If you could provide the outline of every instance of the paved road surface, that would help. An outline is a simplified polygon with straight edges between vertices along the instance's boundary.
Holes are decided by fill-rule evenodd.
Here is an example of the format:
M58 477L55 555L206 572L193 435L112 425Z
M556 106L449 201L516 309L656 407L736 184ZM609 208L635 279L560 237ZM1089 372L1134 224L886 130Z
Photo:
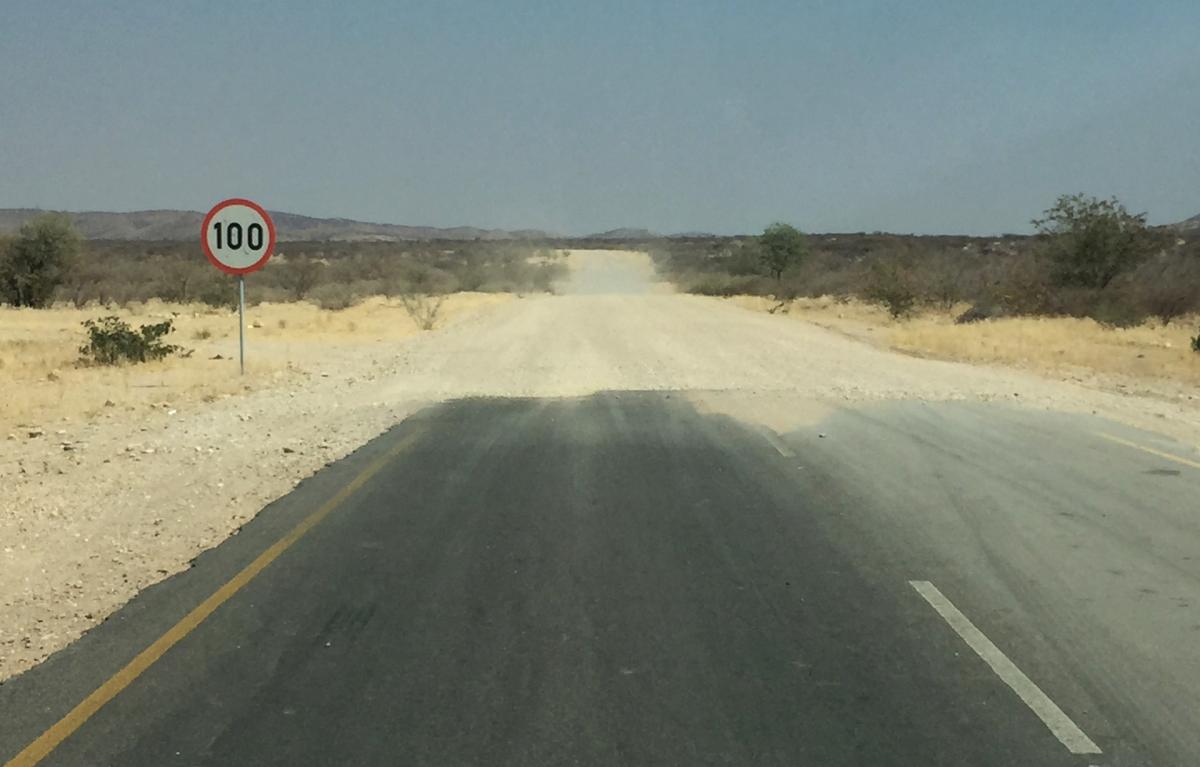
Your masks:
M95 630L39 667L0 686L0 765L178 765L1180 765L1200 763L1200 464L1183 446L1095 418L984 404L897 402L818 408L780 394L765 398L783 427L732 415L764 408L764 396L732 392L606 391L581 397L465 398L430 407L304 483L182 574L151 588Z
M0 689L0 754L7 758L394 444L405 445L366 483L62 743L45 765L331 765L725 764L1000 765L1183 764L1197 752L1195 667L1169 667L1173 641L1195 634L1195 509L1200 473L1137 452L1029 414L964 406L891 405L828 419L826 436L765 434L724 416L701 414L683 398L661 393L609 393L571 400L466 400L430 409L301 487L187 573L155 587L81 642ZM1105 753L1074 756L911 586L909 580L930 580L1076 722ZM1050 454L1026 450L1049 432L1060 441Z

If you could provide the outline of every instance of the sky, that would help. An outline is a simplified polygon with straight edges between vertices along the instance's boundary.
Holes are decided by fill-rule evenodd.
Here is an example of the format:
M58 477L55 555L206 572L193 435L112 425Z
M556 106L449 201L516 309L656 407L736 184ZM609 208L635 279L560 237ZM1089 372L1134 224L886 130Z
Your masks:
M1159 224L1200 213L1200 4L1194 0L974 0L663 2L272 1L84 2L0 0L0 206L75 210L204 209L229 196L251 197L271 210L401 224L541 229L574 235L628 226L670 232L748 233L780 220L807 230L988 234L1030 231L1029 221L1064 192L1114 196Z

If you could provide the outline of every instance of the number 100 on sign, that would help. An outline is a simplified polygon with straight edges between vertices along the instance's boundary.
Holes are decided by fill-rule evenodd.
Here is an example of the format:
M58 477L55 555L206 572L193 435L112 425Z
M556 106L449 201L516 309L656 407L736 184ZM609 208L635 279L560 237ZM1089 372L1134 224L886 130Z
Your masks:
M231 199L220 203L211 210L204 220L202 242L206 255L216 267L230 274L243 275L261 268L271 255L275 242L275 233L272 221L264 209L249 200Z

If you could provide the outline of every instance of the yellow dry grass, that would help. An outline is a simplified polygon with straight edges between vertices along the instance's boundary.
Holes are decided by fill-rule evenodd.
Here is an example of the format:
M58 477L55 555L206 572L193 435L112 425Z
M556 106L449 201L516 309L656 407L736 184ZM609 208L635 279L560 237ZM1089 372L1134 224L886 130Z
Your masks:
M879 345L919 356L976 363L1002 364L1045 373L1073 376L1099 374L1149 381L1158 380L1191 385L1200 384L1200 355L1191 350L1191 338L1200 332L1200 317L1182 318L1165 327L1153 321L1132 328L1112 328L1088 319L1061 317L1025 317L1003 318L956 326L953 319L967 307L963 306L946 311L926 311L902 320L892 319L884 309L858 301L842 301L825 297L793 301L787 308L787 314ZM764 311L776 304L765 298L743 296L730 299L744 307Z
M0 309L0 436L31 427L53 429L56 423L89 421L107 413L131 419L156 408L167 408L224 397L292 381L304 371L319 367L328 350L391 341L421 332L398 301L376 296L343 311L324 310L308 303L264 304L247 308L247 376L237 375L237 313L198 305L169 304L154 301L111 312L98 308ZM189 356L136 365L88 367L78 365L79 347L86 341L82 321L112 313L136 325L172 318L176 329L167 340L191 351ZM512 295L463 293L447 296L439 314L438 327L463 315L511 299Z
M1130 328L1105 327L1090 319L1059 317L1033 317L1003 318L965 325L954 325L952 316L924 315L897 324L891 331L891 344L899 350L943 358L976 362L996 362L1043 371L1064 372L1083 371L1119 375L1143 379L1162 379L1191 384L1200 384L1200 355L1190 349L1190 336L1197 332L1195 318L1187 325L1173 323L1166 327L1152 323Z

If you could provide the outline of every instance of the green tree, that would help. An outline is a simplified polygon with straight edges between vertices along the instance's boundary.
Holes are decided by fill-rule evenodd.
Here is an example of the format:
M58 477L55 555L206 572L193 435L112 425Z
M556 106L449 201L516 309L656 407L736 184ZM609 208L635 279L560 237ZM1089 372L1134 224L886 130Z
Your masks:
M55 289L62 283L73 266L80 250L80 238L67 216L62 214L47 214L34 219L22 226L17 236L0 255L0 298L12 305L39 308L47 306L51 302Z
M804 235L793 226L783 223L774 223L766 228L759 238L759 258L763 268L779 282L783 273L788 268L799 264L807 254L807 245Z
M1140 265L1161 246L1161 237L1146 226L1146 214L1130 214L1121 203L1114 198L1103 200L1081 194L1060 196L1054 206L1044 211L1042 218L1033 220L1037 233L1045 238L1047 253L1054 265L1054 278L1059 285L1103 289L1119 275Z

